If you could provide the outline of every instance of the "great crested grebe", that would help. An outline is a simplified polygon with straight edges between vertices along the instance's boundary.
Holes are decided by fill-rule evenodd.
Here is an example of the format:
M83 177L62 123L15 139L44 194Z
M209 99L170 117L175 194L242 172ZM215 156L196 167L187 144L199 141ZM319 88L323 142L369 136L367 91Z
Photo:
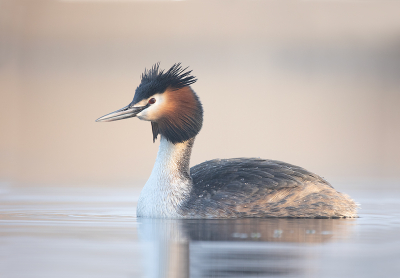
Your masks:
M155 64L150 70L145 70L141 77L141 83L137 88L132 102L123 108L99 118L96 122L109 122L134 117L151 122L154 143L160 133L160 144L154 168L140 195L137 208L137 217L164 218L224 218L269 217L320 218L357 217L357 204L346 195L336 191L326 180L300 167L279 161L255 158L214 159L189 168L191 152L195 138L202 126L203 116L202 104L190 85L196 82L196 78L178 63L173 65L167 72L159 69L159 64Z

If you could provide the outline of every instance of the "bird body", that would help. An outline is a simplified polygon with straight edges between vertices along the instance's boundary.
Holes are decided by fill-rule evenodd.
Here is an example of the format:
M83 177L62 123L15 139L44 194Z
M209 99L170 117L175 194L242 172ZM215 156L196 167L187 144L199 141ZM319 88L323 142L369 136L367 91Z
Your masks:
M346 195L338 192L324 179L300 167L278 161L254 158L218 159L204 162L189 169L191 153L195 138L202 126L203 110L199 99L190 86L197 80L177 63L166 72L159 70L158 63L142 75L142 82L136 90L134 99L128 106L100 118L96 121L113 121L136 116L142 120L151 121L154 141L160 135L160 145L154 168L140 195L137 210L137 217L164 218L222 218L267 217L326 218L357 217L355 202Z

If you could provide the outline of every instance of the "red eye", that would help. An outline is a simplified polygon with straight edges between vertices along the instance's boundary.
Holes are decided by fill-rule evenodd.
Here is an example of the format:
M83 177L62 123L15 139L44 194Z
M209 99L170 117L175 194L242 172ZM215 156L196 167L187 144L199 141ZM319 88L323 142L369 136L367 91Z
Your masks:
M149 99L148 103L150 104L154 104L156 101L156 99L154 98L150 98L152 99Z

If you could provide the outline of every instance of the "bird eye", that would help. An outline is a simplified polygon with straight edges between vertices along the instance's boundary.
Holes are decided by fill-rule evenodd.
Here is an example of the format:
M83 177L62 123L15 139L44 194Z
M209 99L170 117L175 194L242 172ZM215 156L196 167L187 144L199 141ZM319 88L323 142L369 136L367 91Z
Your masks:
M149 99L148 103L150 104L154 104L156 101L156 99L154 98L150 98L152 99Z

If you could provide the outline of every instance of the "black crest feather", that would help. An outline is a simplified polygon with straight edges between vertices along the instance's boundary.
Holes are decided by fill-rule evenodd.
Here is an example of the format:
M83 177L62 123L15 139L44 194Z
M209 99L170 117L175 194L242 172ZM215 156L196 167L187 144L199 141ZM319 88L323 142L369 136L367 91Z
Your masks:
M191 75L191 70L187 71L188 67L184 68L181 67L181 63L174 64L171 68L166 71L159 69L159 63L155 63L149 70L145 69L144 73L141 76L141 84L137 87L133 101L133 105L137 103L144 99L146 99L157 93L161 93L165 91L169 87L176 90L184 87L189 86L197 81L196 77Z

